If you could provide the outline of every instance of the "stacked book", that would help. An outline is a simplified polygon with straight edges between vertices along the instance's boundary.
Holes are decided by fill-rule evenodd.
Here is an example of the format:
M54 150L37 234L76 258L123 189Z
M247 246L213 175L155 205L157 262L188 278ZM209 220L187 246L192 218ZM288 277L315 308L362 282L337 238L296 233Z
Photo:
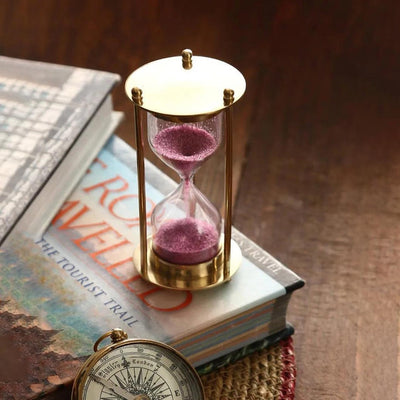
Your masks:
M105 332L116 327L124 329L130 337L139 337L162 341L173 346L184 354L200 373L206 373L293 334L293 328L286 320L286 311L292 292L305 284L299 277L235 229L232 234L243 253L242 265L229 283L208 290L193 292L162 289L142 280L132 265L132 253L139 244L139 229L137 195L136 152L116 136L112 136L93 162L86 166L84 176L71 184L73 189L56 207L56 213L49 218L45 212L38 218L43 224L31 223L38 214L30 214L28 205L39 201L44 211L53 201L53 194L40 198L52 178L47 178L41 183L40 189L24 207L25 214L10 223L0 254L1 271L0 282L0 332L13 339L18 356L9 363L37 366L13 378L12 374L4 381L0 370L0 394L32 397L72 380L80 364L92 351L93 343ZM149 210L175 188L176 184L151 164L146 163L147 210ZM95 129L97 137L109 136L117 120L108 105L106 115L99 118L103 122ZM104 102L115 80L115 76L105 74L112 79L97 85L104 88L102 98ZM78 98L93 99L96 86L92 83ZM93 145L86 144L76 147L79 139L73 138L70 151L78 153ZM33 343L29 348L19 345L18 335L24 335ZM33 64L35 68L65 68ZM59 189L61 184L57 179L54 186ZM59 171L57 162L52 176ZM97 105L92 110L100 110L103 106ZM44 232L37 226L48 227Z
M25 233L38 235L42 234L54 215L99 151L115 129L122 114L112 111L111 90L120 79L118 75L110 73L65 66L8 58L0 56L0 245L18 222Z

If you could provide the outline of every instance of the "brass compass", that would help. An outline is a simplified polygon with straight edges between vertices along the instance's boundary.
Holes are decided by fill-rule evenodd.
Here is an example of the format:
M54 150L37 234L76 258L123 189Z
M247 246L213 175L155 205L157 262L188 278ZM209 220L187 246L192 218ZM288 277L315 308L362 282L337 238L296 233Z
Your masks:
M82 366L75 379L72 391L71 400L191 400L204 400L205 396L203 386L199 376L196 371L180 353L168 345L155 341L143 339L128 339L127 335L122 329L114 329L99 337L94 346L94 352ZM112 343L100 349L98 347L101 342L110 336Z

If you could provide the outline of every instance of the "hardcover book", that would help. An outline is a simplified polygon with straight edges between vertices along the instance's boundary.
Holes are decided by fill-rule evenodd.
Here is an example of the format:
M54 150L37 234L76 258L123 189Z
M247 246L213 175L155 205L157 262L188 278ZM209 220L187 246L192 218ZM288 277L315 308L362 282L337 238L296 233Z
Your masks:
M118 118L113 114L110 92L120 78L116 74L66 66L16 59L0 56L0 161L1 165L0 180L0 245L17 223L23 226L24 231L40 236L104 144L115 128Z
M45 235L34 241L26 240L16 229L8 238L0 254L2 273L0 279L0 317L5 323L0 325L0 333L14 343L8 347L17 349L18 359L6 357L15 368L7 368L8 380L0 381L0 391L8 395L19 393L31 397L72 379L83 359L92 353L93 344L103 333L115 327L123 328L131 338L139 337L157 340L170 344L183 353L202 374L290 334L294 331L286 320L286 309L292 292L305 284L298 276L236 230L232 232L243 253L242 265L229 283L208 290L192 292L162 289L142 280L132 265L132 253L139 244L136 161L135 151L116 137L112 137L73 192L57 213ZM176 184L148 162L146 168L147 211L151 210ZM32 370L23 374L18 366L20 362ZM19 372L21 376L13 377L12 370ZM28 344L21 346L24 336Z

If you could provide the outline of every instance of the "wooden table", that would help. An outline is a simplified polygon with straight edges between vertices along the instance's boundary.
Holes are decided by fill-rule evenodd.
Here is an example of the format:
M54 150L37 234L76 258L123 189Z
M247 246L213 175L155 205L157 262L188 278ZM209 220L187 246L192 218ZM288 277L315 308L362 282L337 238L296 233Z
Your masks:
M399 367L400 282L400 7L397 1L361 0L313 1L301 2L297 0L172 2L149 0L116 1L84 0L35 1L3 0L0 4L0 52L5 55L107 70L119 73L123 79L134 69L146 62L173 55L188 47L196 54L219 58L236 66L247 78L247 93L234 109L235 146L235 196L234 225L304 278L308 284L293 296L288 318L296 327L294 341L298 371L296 399L395 399L400 397ZM115 108L126 112L127 117L118 133L132 144L133 112L121 85L115 92ZM215 157L203 168L208 177L199 184L217 202L218 181L214 172L221 169L221 157ZM68 399L67 389L58 399Z

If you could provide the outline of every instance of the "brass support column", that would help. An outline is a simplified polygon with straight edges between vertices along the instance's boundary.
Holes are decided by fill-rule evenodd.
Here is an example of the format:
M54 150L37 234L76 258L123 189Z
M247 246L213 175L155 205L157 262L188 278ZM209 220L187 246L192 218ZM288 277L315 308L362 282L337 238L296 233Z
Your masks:
M148 279L147 250L147 228L146 205L145 182L144 151L144 145L142 131L142 125L140 115L140 107L143 103L142 96L142 90L135 87L132 90L132 98L134 105L135 133L137 152L137 162L139 209L140 233L140 255L141 273L145 279Z
M227 280L230 276L230 267L231 245L232 208L232 157L233 159L232 150L232 119L231 106L234 101L234 91L230 89L224 89L224 105L228 107L225 110L225 117L226 133L225 144L226 148L225 155L225 201L224 246L224 280Z

